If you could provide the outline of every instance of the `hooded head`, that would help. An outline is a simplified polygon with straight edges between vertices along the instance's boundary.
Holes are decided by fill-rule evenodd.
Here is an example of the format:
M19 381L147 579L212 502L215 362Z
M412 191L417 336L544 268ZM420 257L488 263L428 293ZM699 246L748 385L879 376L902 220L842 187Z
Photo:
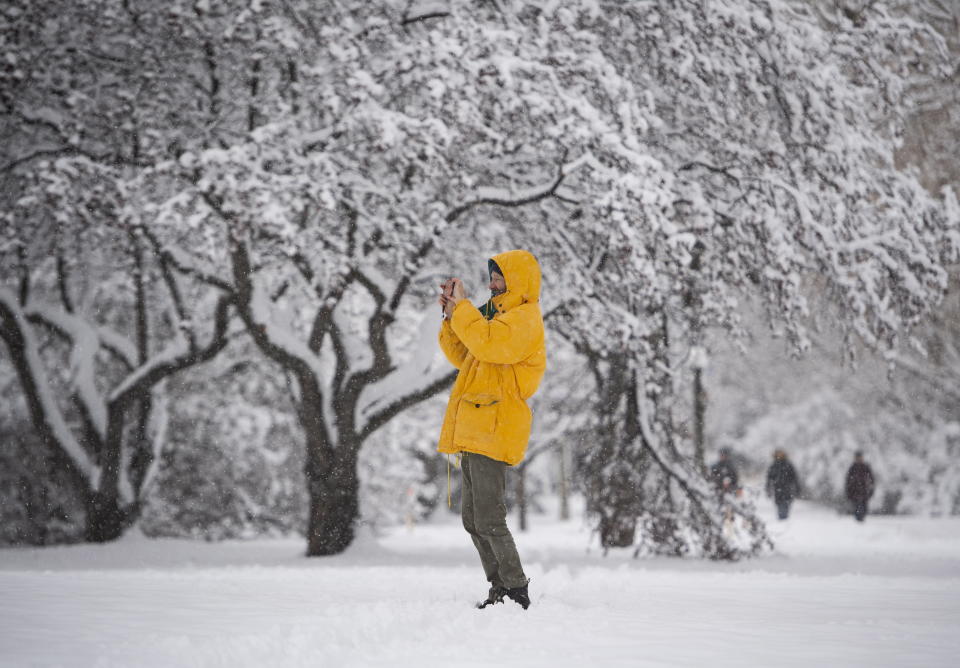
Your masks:
M492 258L488 262L488 273L490 278L489 287L491 291L491 298L496 297L502 294L506 291L506 285L502 270Z
M512 250L493 256L490 266L491 271L498 269L500 274L505 278L506 290L502 294L493 296L492 300L498 312L505 312L511 308L527 303L535 303L539 302L540 292L541 276L539 264L533 254L524 250Z

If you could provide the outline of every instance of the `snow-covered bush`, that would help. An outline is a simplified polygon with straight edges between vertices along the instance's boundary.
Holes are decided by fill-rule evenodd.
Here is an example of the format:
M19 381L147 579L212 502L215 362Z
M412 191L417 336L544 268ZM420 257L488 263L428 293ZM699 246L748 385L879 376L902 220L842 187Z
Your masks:
M172 398L162 408L167 414L166 446L139 524L146 535L186 536L213 539L304 533L307 514L307 502L303 477L303 453L300 434L283 376L269 365L227 354L202 373L196 371L167 389Z

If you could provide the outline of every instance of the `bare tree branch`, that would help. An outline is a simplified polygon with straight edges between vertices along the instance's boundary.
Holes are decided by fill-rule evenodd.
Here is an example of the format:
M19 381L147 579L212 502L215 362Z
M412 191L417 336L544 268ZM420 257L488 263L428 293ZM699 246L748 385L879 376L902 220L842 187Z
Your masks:
M139 229L150 242L162 262L168 263L181 273L191 276L204 283L217 288L229 294L233 294L235 290L234 286L212 274L207 273L178 259L175 254L165 247L153 233L145 226L139 226Z
M407 408L416 404L432 396L449 385L455 380L458 370L454 370L415 392L406 395L372 415L367 421L363 429L358 433L361 440L365 439L395 416Z
M108 400L111 409L117 406L125 407L162 380L185 368L210 360L226 347L229 339L226 335L229 325L229 307L233 302L231 297L224 295L219 298L214 312L214 329L207 345L199 349L187 351L168 360L152 364L148 361L141 369L137 370L112 393Z

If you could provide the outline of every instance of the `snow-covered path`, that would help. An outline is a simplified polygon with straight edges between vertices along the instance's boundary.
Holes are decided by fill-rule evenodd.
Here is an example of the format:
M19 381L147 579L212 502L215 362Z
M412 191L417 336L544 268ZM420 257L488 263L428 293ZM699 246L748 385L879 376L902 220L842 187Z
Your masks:
M517 536L531 582L534 604L526 613L512 603L479 612L470 606L485 593L477 559L457 522L450 520L361 540L348 554L327 560L303 559L300 540L212 544L131 537L113 545L0 551L0 666L312 666L653 666L953 666L960 655L960 521L870 517L866 524L800 503L789 521L770 525L779 538L777 555L736 565L662 559L641 561L585 550L589 534L578 521L561 523L534 515L532 532Z

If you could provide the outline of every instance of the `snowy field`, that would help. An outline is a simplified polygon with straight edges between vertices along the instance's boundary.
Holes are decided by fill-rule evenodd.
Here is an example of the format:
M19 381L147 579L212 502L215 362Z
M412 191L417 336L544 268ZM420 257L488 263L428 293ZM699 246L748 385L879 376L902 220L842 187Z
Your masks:
M430 525L393 529L379 537L364 536L345 556L305 560L302 540L208 543L130 537L109 546L0 550L0 665L5 667L264 666L436 666L596 666L956 666L960 652L960 520L869 517L865 524L800 502L787 523L770 522L779 547L775 556L734 564L662 559L640 561L587 549L589 534L578 519L564 524L535 514L532 531L517 537L531 582L532 606L526 613L513 603L480 611L472 606L486 591L472 546L453 517Z

